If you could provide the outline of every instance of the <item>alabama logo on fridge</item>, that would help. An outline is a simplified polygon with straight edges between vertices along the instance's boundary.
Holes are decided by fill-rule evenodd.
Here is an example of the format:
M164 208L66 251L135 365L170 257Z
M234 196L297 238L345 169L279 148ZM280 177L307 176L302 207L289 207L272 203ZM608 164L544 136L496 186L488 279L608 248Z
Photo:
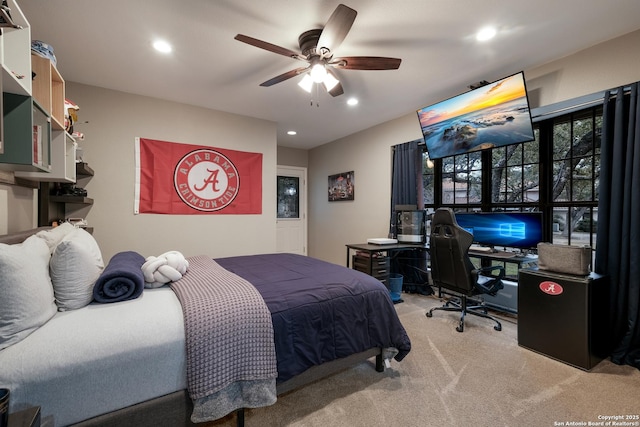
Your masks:
M219 211L233 202L239 191L239 176L237 168L226 156L214 150L208 149L199 149L186 154L176 165L174 173L174 188L184 203L197 210L207 212Z
M564 290L562 286L559 284L555 282L551 281L544 281L539 284L539 289L546 294L554 296L562 294Z

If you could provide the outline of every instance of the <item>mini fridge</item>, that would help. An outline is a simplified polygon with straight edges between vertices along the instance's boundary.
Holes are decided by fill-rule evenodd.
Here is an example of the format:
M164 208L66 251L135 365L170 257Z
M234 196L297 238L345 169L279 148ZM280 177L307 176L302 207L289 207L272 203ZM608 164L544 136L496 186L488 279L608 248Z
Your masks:
M534 269L523 269L519 271L518 289L518 344L524 347L584 370L590 370L603 359L608 356L611 348L608 339L609 324L608 305L608 277L592 273L587 276L575 276Z

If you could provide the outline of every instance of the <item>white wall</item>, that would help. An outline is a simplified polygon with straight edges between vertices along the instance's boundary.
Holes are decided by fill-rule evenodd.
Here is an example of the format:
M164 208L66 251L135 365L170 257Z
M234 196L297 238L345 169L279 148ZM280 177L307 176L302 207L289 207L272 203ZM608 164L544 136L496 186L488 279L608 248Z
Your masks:
M345 244L365 242L368 237L386 237L389 228L391 159L391 146L422 137L416 113L412 110L406 116L387 122L337 141L309 150L309 255L345 266L346 260ZM640 56L637 51L640 46L640 30L533 69L524 71L533 107L543 106L640 80ZM355 200L351 202L327 202L327 175L351 170L355 172ZM506 76L521 70L505 70Z
M37 190L21 186L0 184L0 234L6 234L33 228L37 226Z
M88 196L96 200L90 210L84 209L78 213L86 217L107 260L119 251L134 250L145 256L158 255L169 250L178 250L189 256L203 254L214 257L275 251L275 223L276 125L272 122L79 84L67 83L66 97L80 106L75 130L85 133L86 139L80 143L83 149L83 158L96 173L86 184ZM263 195L261 215L169 215L146 214L134 215L134 137L142 137L160 140L263 153Z
M309 255L339 264L346 265L346 243L364 243L368 237L387 237L389 226L391 183L391 146L421 138L421 132L415 113L377 126L346 138L321 146L310 151L309 162ZM353 201L328 202L328 176L354 170L355 188Z

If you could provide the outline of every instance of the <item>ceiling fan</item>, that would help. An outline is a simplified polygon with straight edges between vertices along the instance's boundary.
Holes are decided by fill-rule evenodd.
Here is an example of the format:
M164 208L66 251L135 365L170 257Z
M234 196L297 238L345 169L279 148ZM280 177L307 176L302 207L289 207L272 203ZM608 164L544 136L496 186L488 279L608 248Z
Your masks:
M275 53L308 63L308 65L294 69L272 78L260 84L260 86L268 87L304 73L306 73L305 78L298 84L310 93L313 83L323 83L328 92L334 97L343 94L344 90L333 69L358 70L390 70L399 68L402 59L395 58L368 56L356 56L334 57L334 52L343 41L350 30L358 12L342 4L339 4L322 29L314 29L303 32L298 39L301 53L241 34L236 34L235 39L253 46Z

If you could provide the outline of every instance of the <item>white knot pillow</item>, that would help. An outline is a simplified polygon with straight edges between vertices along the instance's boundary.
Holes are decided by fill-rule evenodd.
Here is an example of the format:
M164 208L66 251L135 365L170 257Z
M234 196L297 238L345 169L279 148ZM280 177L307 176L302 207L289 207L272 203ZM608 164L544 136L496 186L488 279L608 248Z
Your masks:
M189 264L183 255L177 251L169 251L157 257L153 256L147 257L141 268L145 279L145 288L158 288L170 282L179 280L187 271Z

